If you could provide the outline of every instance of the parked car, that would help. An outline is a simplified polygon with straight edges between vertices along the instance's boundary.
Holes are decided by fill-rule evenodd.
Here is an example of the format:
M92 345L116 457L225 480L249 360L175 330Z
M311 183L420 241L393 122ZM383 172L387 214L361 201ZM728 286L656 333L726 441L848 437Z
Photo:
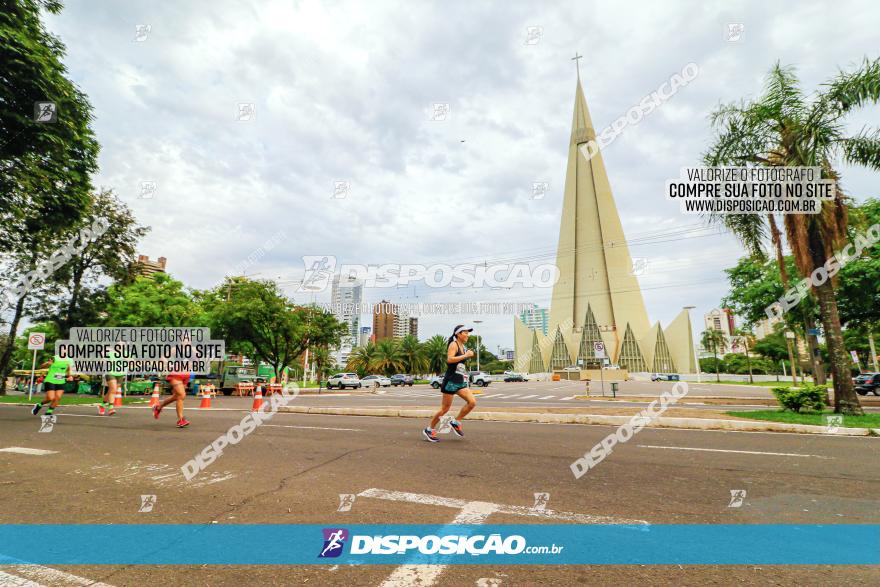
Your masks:
M505 382L524 382L525 380L524 376L519 373L509 372L505 372L503 380Z
M482 371L470 371L469 374L468 380L471 385L486 387L490 384L491 380L491 376L487 373Z
M572 365L564 368L563 371L568 372L578 372L582 369L576 365Z
M442 383L443 377L444 376L434 375L429 378L429 384L435 389L439 389Z
M376 387L388 387L392 385L392 381L387 377L380 375L368 375L361 379L360 380L360 387L367 387L371 386Z
M680 381L680 375L676 374L653 373L651 376L651 381Z
M391 385L396 386L413 386L414 382L414 378L412 375L404 374L394 374L390 378Z
M870 392L880 396L880 373L866 373L856 378L856 382L855 389L858 394L865 395Z
M347 387L354 389L361 387L361 382L358 375L355 373L339 373L334 375L328 379L326 385L328 390L335 387L341 390Z

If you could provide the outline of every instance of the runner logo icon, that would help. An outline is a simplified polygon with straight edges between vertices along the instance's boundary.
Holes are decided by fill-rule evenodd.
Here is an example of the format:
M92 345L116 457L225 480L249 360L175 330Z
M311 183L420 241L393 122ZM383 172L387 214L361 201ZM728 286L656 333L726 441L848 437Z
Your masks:
M340 556L344 548L344 544L349 535L348 530L340 528L326 528L322 530L324 538L323 548L318 558L332 558Z

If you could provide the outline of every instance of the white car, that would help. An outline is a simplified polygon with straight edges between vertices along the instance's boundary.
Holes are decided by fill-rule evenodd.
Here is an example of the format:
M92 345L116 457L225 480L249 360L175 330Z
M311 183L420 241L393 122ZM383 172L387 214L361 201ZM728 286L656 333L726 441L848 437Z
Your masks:
M341 390L347 388L357 389L361 387L361 381L356 373L339 373L334 375L327 380L327 390L332 389L335 387Z
M442 384L443 376L436 375L432 375L429 380L429 384L435 389L439 389L441 384Z
M390 387L392 384L391 380L387 377L380 375L368 375L360 380L361 387L367 387L371 386L376 387Z

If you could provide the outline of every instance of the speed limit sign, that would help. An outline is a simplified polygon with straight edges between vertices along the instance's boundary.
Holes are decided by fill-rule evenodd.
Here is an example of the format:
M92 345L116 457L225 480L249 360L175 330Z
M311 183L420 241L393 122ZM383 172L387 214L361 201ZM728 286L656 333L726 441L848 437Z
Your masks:
M45 333L34 332L29 334L28 341L28 350L43 350L45 345Z
M595 358L605 358L605 346L603 342L594 342L594 354Z

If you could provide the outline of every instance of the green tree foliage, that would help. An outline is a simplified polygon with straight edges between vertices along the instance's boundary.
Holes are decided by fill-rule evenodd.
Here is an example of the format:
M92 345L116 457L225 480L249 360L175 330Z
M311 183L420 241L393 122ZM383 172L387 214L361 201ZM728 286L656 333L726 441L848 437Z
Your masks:
M116 283L107 290L108 300L101 322L105 326L164 327L189 327L208 326L208 317L190 292L186 290L183 283L174 279L165 273L156 273L151 278L139 277L129 284Z
M256 359L272 365L277 376L311 346L332 348L338 346L347 326L332 315L315 306L300 306L283 296L274 282L245 280L236 282L235 287L220 286L219 291L228 291L228 301L217 302L216 291L211 305L209 320L212 327L212 336L225 338L228 343L243 342L251 345Z

